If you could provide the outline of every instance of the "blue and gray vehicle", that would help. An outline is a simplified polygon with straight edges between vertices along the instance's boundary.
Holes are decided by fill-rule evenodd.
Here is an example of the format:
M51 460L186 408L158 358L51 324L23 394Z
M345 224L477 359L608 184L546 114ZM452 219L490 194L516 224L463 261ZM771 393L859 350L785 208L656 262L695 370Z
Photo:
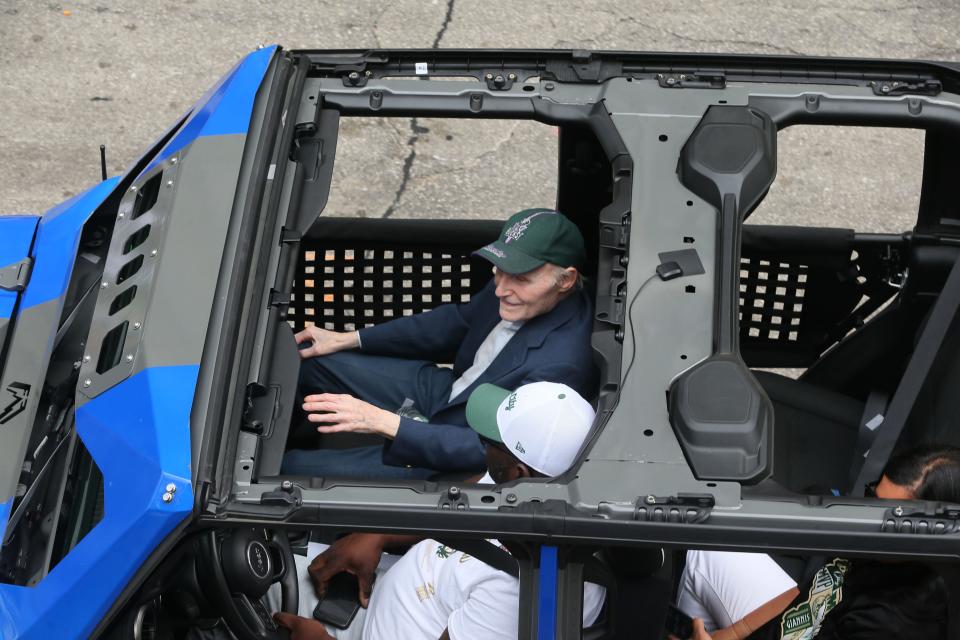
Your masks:
M509 546L520 566L520 638L659 638L684 548L767 550L797 559L819 556L910 558L935 564L951 585L951 629L960 634L960 504L876 500L863 494L892 454L923 440L960 444L960 199L954 156L960 140L960 67L941 62L543 50L287 50L271 45L248 54L127 170L42 214L0 218L0 638L181 638L194 629L225 625L241 640L284 638L257 595L279 582L284 610L297 609L292 555L310 538L328 540L347 531L422 532L448 540L495 537ZM298 352L292 334L309 323L345 331L470 297L490 276L470 253L497 235L501 222L470 217L435 219L325 217L338 149L350 135L349 121L397 117L526 120L557 127L557 206L579 226L588 244L588 290L594 301L597 422L575 468L563 476L482 488L450 474L407 483L287 476L279 469L296 421ZM914 226L895 234L841 228L749 224L778 177L777 142L781 130L819 125L910 128L925 131L922 181ZM592 628L580 630L583 568L600 561L610 578L606 611ZM250 559L252 550L269 558L266 575Z

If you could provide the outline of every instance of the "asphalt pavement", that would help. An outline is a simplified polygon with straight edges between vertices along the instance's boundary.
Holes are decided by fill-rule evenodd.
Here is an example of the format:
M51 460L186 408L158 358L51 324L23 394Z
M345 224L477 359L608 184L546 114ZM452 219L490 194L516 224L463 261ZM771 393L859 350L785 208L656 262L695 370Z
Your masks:
M707 2L692 0L654 0L646 2L590 2L483 0L397 0L390 2L246 2L173 0L168 2L86 1L68 3L0 1L0 213L41 212L99 180L99 144L107 144L109 173L119 173L244 54L261 44L278 43L287 48L406 48L411 47L556 48L784 54L960 60L960 4L953 0L841 2ZM504 217L517 207L549 205L555 189L555 131L538 123L448 121L419 118L345 122L329 214L372 216ZM909 227L918 205L923 133L907 130L793 127L780 134L778 179L756 217L758 221L851 226L864 231L900 231Z

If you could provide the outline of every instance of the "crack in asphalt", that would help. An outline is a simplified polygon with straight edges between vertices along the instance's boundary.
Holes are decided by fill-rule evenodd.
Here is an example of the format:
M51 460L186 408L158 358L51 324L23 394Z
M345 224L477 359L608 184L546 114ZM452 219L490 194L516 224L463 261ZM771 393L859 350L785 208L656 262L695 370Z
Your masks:
M382 218L389 218L396 210L405 193L411 177L413 165L417 155L416 145L422 134L427 133L429 129L419 124L418 118L414 117L409 122L411 134L407 142L410 151L404 160L401 182L396 191L393 200L383 213ZM455 0L447 0L445 16L443 22L438 30L431 46L432 50L438 48L452 20Z
M452 19L455 0L447 0L447 8L443 23L440 28L432 45L431 48L436 49L439 45L449 26Z

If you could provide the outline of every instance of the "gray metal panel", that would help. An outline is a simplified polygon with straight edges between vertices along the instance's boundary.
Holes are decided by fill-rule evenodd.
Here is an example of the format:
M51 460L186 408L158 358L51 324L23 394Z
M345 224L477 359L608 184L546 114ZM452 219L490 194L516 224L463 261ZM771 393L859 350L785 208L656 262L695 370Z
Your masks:
M200 137L190 146L136 182L140 187L157 172L162 172L162 182L156 205L135 220L128 220L137 191L131 189L123 198L104 273L88 342L88 354L81 369L78 405L99 394L136 372L151 367L199 364L220 268L225 239L236 188L245 135ZM102 374L96 372L98 356L105 334L125 320L129 323L120 363ZM151 229L146 241L133 252L123 255L122 248L130 235L149 224ZM138 254L144 256L144 264L137 273L120 284L116 284L119 270ZM109 310L117 295L133 286L137 287L136 295L128 306L111 316Z
M666 391L676 375L712 353L716 220L715 209L692 194L678 180L675 168L679 151L709 105L728 95L711 90L664 90L654 81L610 81L604 101L634 161L633 189L627 299L630 303L643 285L629 318L635 329L635 340L628 329L623 342L623 371L629 366L633 350L636 358L618 405L578 473L577 485L584 502L633 501L639 495L669 495L679 492L705 492L707 487L693 478L671 426L666 401ZM706 273L664 282L654 276L660 252L696 248ZM739 488L734 485L720 491L724 503L736 504ZM635 461L636 465L606 465L607 461ZM670 158L668 162L652 162L657 158Z
M30 437L42 388L51 354L63 303L63 298L58 298L20 311L13 330L5 366L0 381L0 389L5 389L14 382L29 386L26 408L0 428L0 503L7 501L14 495L20 477L21 466Z
M226 236L236 191L245 140L244 134L200 138L187 150L181 170L180 180L166 240L168 252L160 257L162 267L155 281L152 299L146 317L142 359L138 359L136 371L148 367L199 364L219 278Z

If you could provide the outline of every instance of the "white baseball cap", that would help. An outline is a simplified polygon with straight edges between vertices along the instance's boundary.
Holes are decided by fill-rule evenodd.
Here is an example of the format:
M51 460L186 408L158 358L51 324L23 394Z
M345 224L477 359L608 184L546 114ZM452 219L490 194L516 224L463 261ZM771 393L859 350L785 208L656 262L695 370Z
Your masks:
M466 405L466 417L470 426L483 437L504 444L513 456L530 467L547 476L559 476L571 467L590 430L595 414L591 405L574 390L563 384L548 382L535 382L520 387L513 392L491 384L481 384L471 394Z

